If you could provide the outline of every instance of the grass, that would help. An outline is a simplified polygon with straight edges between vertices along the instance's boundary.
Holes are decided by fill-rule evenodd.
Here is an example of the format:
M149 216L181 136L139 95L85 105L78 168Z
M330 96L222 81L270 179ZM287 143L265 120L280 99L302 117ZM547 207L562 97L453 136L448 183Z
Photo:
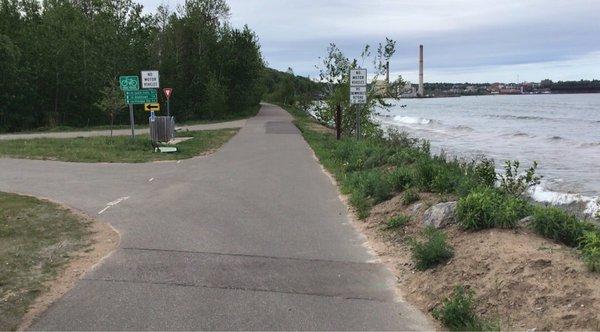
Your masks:
M431 268L447 261L453 257L453 248L447 243L445 234L441 231L432 227L428 227L423 230L423 234L425 237L425 241L421 242L417 241L412 241L411 248L413 259L415 266L418 270L425 270Z
M24 139L3 141L0 145L0 156L16 158L39 159L44 159L77 162L117 162L134 163L165 160L176 160L190 158L212 150L217 149L230 139L239 130L235 129L222 129L220 130L179 132L180 137L192 137L194 138L177 144L178 152L174 153L155 153L150 142L148 135L138 135L134 140L127 136L107 137L61 138L46 138Z
M88 222L55 204L30 197L4 193L0 192L0 330L14 330L29 306L43 289L43 283L55 277L60 268L71 258L71 253L88 246L90 232Z
M474 292L466 289L463 285L456 286L451 296L443 300L441 307L433 309L433 316L444 324L449 330L454 331L500 331L499 325L481 319L474 311Z

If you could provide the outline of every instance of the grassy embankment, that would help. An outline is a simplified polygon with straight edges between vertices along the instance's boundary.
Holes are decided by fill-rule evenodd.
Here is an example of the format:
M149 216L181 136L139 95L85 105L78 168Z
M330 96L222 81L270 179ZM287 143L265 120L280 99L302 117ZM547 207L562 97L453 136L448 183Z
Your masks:
M44 282L53 279L64 265L72 258L72 253L84 249L90 245L90 230L88 221L55 204L35 198L0 192L0 330L14 330L29 307L35 299L44 289Z
M465 162L431 155L428 143L411 138L401 133L391 133L388 139L374 138L358 141L348 137L337 142L331 132L317 130L313 120L301 111L287 107L295 117L297 125L323 165L335 176L343 193L349 196L349 201L360 219L368 217L372 207L398 195L402 195L403 205L419 200L419 193L431 193L441 196L443 201L458 200L455 215L459 228L468 233L491 228L515 229L524 217L530 216L529 227L538 234L579 250L590 271L600 271L600 229L557 208L536 206L524 199L521 194L529 179L520 176L512 163L505 174L496 174L492 161ZM458 285L454 293L432 313L450 329L496 329L498 325L482 320L474 313L472 293ZM420 242L413 239L409 241L415 268L423 271L449 261L453 254L453 249L447 242L443 230L427 228L422 231ZM396 216L387 222L386 229L399 230L411 220L405 216ZM501 180L500 188L494 185L497 179Z
M160 153L154 152L148 135L140 135L133 139L127 136L109 137L60 138L46 138L24 139L2 141L0 145L0 156L4 157L69 161L74 162L123 162L134 163L165 160L175 160L191 158L217 149L237 133L238 129L223 129L219 130L195 131L186 131L178 134L182 137L192 137L194 138L177 144L178 151L174 153Z

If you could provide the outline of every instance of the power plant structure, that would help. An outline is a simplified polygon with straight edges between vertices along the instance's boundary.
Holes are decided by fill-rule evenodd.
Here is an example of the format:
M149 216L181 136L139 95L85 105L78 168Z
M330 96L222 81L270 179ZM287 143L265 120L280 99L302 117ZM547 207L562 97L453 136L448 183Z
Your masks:
M423 54L423 45L419 45L419 82L418 91L417 93L418 97L424 97L424 88L423 67L423 61L424 63Z
M390 64L388 60L386 63L386 84L388 84L389 86L390 81L389 77L390 73Z

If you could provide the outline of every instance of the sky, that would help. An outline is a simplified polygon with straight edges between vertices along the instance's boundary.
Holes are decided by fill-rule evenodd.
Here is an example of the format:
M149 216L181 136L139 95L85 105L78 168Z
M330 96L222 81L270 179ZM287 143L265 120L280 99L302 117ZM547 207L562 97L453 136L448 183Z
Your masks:
M424 44L426 82L536 82L546 78L554 80L600 79L600 0L515 0L511 1L481 0L344 0L228 0L231 10L230 23L238 28L246 24L257 33L264 58L270 67L281 70L290 67L298 74L315 78L318 73L316 68L330 43L338 45L348 58L358 58L365 44L375 46L389 37L396 41L396 53L390 63L391 78L401 75L404 79L414 82L418 79L418 45ZM185 0L140 0L147 10L152 12L159 3L168 3L172 8Z

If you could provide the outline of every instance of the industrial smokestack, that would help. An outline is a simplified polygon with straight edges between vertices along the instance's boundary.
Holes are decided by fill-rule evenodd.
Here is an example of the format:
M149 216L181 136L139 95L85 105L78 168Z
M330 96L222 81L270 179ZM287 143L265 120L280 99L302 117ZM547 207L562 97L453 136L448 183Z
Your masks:
M390 81L389 80L390 69L389 66L389 61L387 61L386 64L386 82L388 85Z
M423 72L423 45L420 45L419 50L419 81L418 94L419 98L424 96L424 91Z

